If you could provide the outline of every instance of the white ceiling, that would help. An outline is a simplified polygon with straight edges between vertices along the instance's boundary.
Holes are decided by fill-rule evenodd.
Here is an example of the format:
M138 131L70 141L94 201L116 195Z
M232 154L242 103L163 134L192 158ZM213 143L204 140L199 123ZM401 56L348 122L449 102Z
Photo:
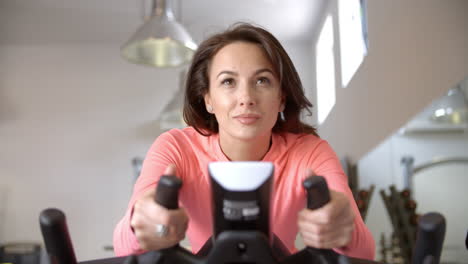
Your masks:
M148 12L151 5L151 0L0 0L0 44L14 44L99 43L124 43L142 22L143 15ZM173 3L175 15L189 31L197 43L209 34L218 31L235 22L240 21L254 22L268 29L282 41L310 41L315 30L319 15L324 7L326 0L236 0L232 1L222 0L177 0Z

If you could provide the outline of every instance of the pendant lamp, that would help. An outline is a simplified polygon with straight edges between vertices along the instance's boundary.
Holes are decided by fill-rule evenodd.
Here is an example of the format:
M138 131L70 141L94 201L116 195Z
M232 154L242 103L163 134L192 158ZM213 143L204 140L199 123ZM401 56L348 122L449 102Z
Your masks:
M454 88L449 90L449 92L440 100L438 105L430 118L434 121L441 123L457 125L466 124L468 123L468 102L466 96L463 91L460 85L459 85Z
M184 86L186 79L186 71L182 70L179 74L179 89L174 94L174 96L169 102L163 109L160 116L159 121L160 130L167 131L173 128L177 128L181 129L187 126L183 118L183 114L184 96L185 92L184 90Z
M188 63L191 59L197 47L189 34L181 24L175 20L169 1L163 0L152 0L152 11L151 16L121 48L121 54L127 60L133 63L156 67L176 67Z

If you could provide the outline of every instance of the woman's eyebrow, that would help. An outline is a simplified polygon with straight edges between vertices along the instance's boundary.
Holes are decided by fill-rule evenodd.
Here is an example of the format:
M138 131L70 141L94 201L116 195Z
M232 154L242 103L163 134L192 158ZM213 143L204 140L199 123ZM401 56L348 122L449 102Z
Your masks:
M225 74L233 75L237 76L238 74L238 73L231 71L221 71L219 74L218 72L217 79L220 75Z
M268 72L273 75L274 75L273 71L267 68L264 68L260 69L256 71L255 70L255 75L257 75L264 72Z
M274 75L273 71L268 68L263 68L256 70L254 73L254 75L257 75L264 72L267 72L273 75ZM222 71L219 73L218 74L216 78L223 74L227 74L231 75L238 76L238 73L233 71L229 71L225 70L226 71Z

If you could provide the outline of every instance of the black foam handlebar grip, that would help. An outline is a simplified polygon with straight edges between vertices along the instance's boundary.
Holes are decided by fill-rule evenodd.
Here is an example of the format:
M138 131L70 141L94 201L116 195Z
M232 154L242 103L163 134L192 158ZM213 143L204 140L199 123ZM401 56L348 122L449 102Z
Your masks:
M465 242L466 249L468 250L468 230L467 232Z
M312 210L317 209L327 204L330 200L330 194L327 183L324 177L320 176L310 176L303 182L303 186L307 192L307 208Z
M162 175L157 186L155 202L166 208L170 210L178 209L178 196L179 190L182 186L182 181L175 176L169 175Z
M41 212L39 219L41 231L42 233L51 264L76 264L77 262L68 230L64 213L57 209L53 208L49 208Z
M418 223L418 228L416 241L415 246L413 253L412 264L424 264L428 262L438 264L440 260L440 257L445 235L446 225L445 218L441 214L437 213L427 213L421 217Z
M138 264L138 260L137 256L133 255L129 255L131 256L128 256L125 260L123 264Z

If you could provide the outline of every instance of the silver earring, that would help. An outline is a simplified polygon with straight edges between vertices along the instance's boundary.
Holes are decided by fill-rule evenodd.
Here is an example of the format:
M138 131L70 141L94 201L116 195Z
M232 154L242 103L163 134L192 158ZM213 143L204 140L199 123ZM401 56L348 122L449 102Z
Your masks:
M282 110L280 113L280 117L281 121L286 121L285 116Z
M210 113L214 112L213 111L213 109L211 105L207 105L207 111Z

